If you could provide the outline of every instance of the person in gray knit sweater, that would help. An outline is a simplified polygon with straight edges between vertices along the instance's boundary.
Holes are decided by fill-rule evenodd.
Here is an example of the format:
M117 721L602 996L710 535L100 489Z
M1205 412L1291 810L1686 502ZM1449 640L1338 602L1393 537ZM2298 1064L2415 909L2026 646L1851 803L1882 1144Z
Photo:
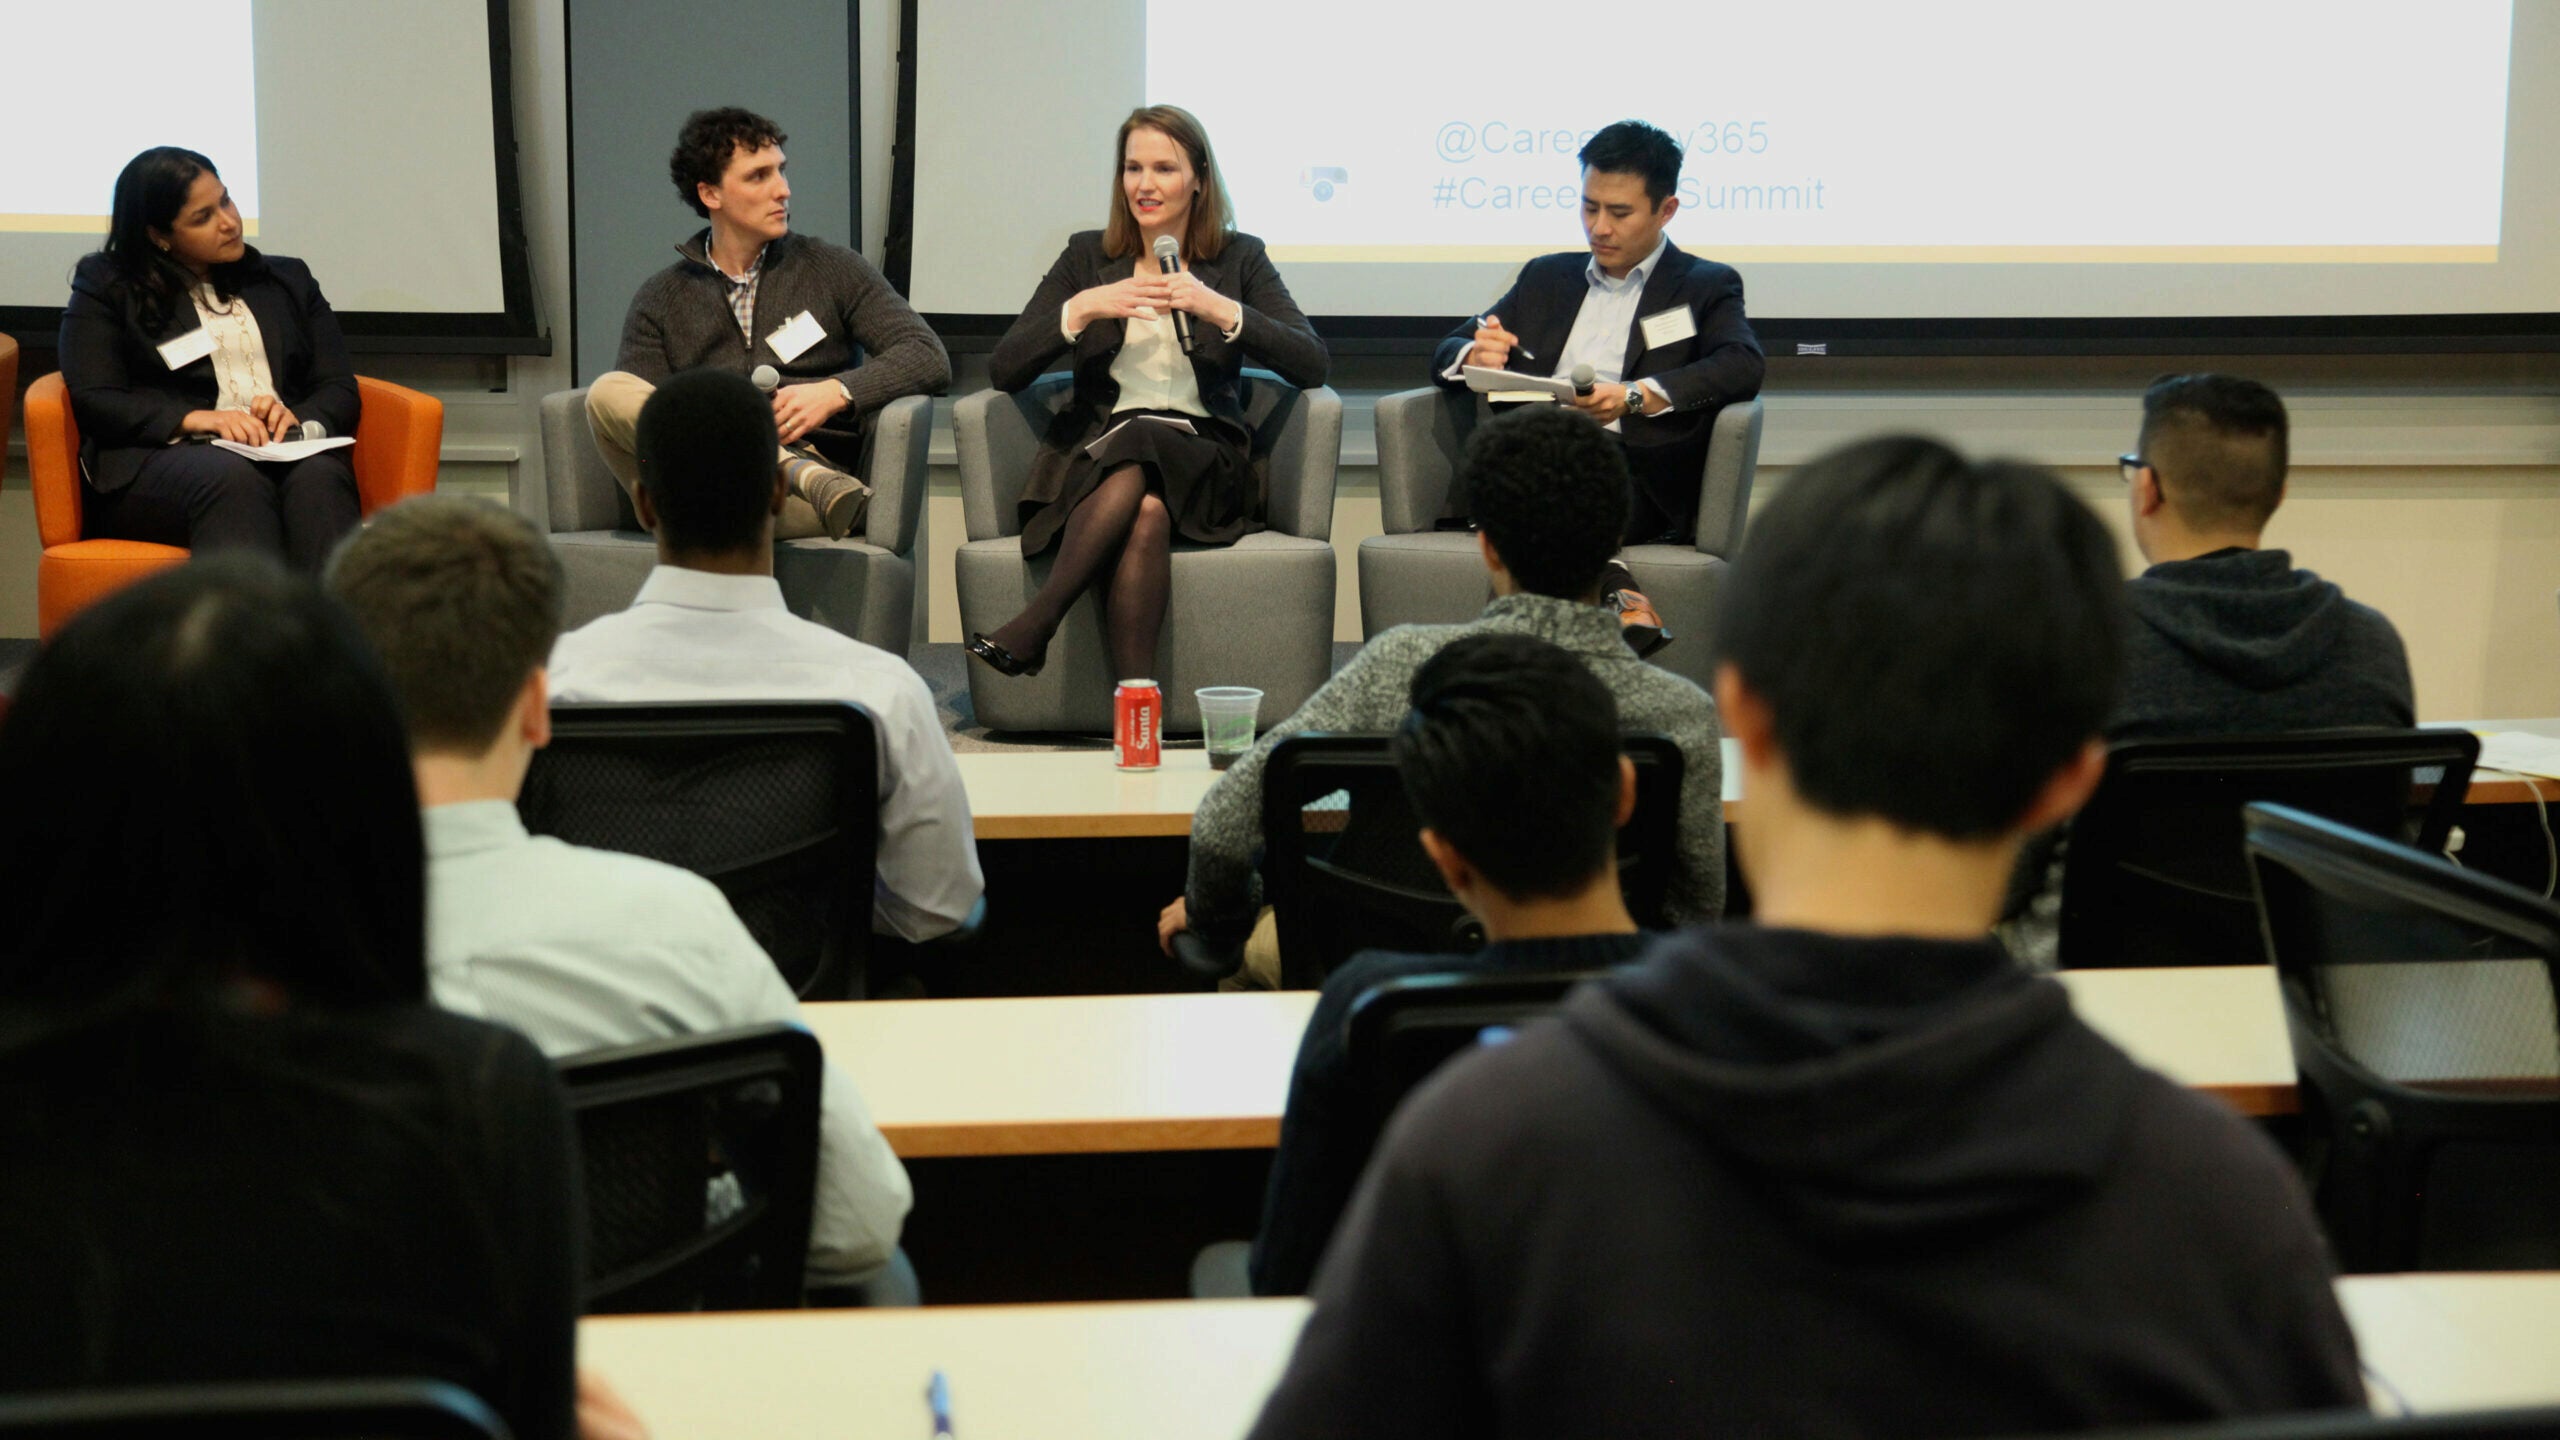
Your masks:
M1628 479L1619 447L1593 422L1568 408L1540 406L1501 416L1476 429L1464 453L1461 482L1471 496L1495 596L1476 620L1463 625L1402 625L1373 636L1349 663L1290 716L1276 724L1210 788L1193 817L1186 892L1159 917L1159 939L1170 954L1174 935L1191 928L1213 943L1234 944L1250 935L1260 910L1259 849L1262 775L1269 752L1280 740L1302 731L1386 732L1402 721L1414 672L1443 646L1465 634L1518 633L1549 641L1579 658L1614 693L1622 730L1666 734L1684 754L1677 860L1666 905L1673 922L1712 922L1722 911L1725 872L1720 729L1714 701L1695 683L1642 661L1625 643L1618 617L1598 604L1604 574L1626 520ZM1277 977L1263 975L1249 953L1250 979L1269 986Z
M708 367L745 375L769 365L781 378L772 398L779 440L777 463L789 493L776 525L776 538L843 537L863 522L871 492L856 475L863 419L901 396L938 393L951 382L950 362L940 340L861 253L811 236L791 234L782 132L772 121L748 111L726 107L689 116L670 161L670 177L683 200L710 225L675 247L681 259L644 282L628 310L614 370L589 387L586 412L599 449L627 493L639 483L633 435L640 409L657 386L678 371Z
M2358 726L2406 727L2415 723L2412 686L2402 639L2382 614L2346 598L2337 585L2293 564L2287 551L2261 549L2262 532L2283 498L2288 460L2288 418L2280 397L2261 383L2223 374L2165 376L2148 388L2137 452L2122 458L2134 538L2150 567L2126 586L2132 616L2123 693L2107 732L2113 741Z

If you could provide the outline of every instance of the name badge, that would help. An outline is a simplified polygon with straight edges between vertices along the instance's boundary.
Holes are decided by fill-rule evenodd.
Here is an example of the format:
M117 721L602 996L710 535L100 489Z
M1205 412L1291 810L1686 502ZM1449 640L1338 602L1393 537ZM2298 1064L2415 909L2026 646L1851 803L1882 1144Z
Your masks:
M166 366L173 372L211 356L214 349L214 341L209 329L200 325L197 329L161 344L156 348Z
M1697 333L1693 315L1689 308L1683 304L1640 319L1639 329L1648 350L1691 338Z
M809 311L804 310L768 335L766 344L778 358L787 363L796 359L825 337L825 331Z

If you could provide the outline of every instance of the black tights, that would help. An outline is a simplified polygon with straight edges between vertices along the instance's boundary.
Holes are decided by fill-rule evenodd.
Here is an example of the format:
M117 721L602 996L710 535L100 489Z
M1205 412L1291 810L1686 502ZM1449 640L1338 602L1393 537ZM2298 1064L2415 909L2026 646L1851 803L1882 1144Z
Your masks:
M1110 471L1073 510L1061 530L1058 553L1049 578L1018 616L989 634L989 639L1024 661L1041 657L1072 604L1091 584L1104 583L1106 634L1116 679L1153 676L1157 641L1169 596L1171 521L1162 499L1148 491L1143 467L1129 463Z

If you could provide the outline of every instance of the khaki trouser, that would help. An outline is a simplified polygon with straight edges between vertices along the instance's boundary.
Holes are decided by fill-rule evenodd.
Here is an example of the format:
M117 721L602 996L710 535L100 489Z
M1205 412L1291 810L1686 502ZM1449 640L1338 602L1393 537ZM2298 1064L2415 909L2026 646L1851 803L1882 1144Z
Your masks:
M1244 949L1244 958L1241 970L1218 983L1222 992L1274 991L1280 988L1282 966L1276 935L1275 911L1266 905L1261 911Z
M600 453L628 495L634 492L638 484L635 444L636 424L641 408L655 389L652 383L626 372L614 371L598 377L589 388L586 400L587 419ZM790 494L776 518L776 540L786 540L819 536L825 533L814 508L797 494ZM795 457L789 450L777 450L777 463ZM814 452L798 458L816 458Z

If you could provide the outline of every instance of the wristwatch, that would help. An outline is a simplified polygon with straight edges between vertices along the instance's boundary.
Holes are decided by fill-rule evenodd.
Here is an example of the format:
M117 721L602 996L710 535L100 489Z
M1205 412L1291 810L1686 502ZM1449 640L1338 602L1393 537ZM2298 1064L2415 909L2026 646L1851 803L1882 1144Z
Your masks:
M1625 395L1626 411L1629 415L1641 416L1647 411L1648 393L1641 384L1630 384L1623 387Z

